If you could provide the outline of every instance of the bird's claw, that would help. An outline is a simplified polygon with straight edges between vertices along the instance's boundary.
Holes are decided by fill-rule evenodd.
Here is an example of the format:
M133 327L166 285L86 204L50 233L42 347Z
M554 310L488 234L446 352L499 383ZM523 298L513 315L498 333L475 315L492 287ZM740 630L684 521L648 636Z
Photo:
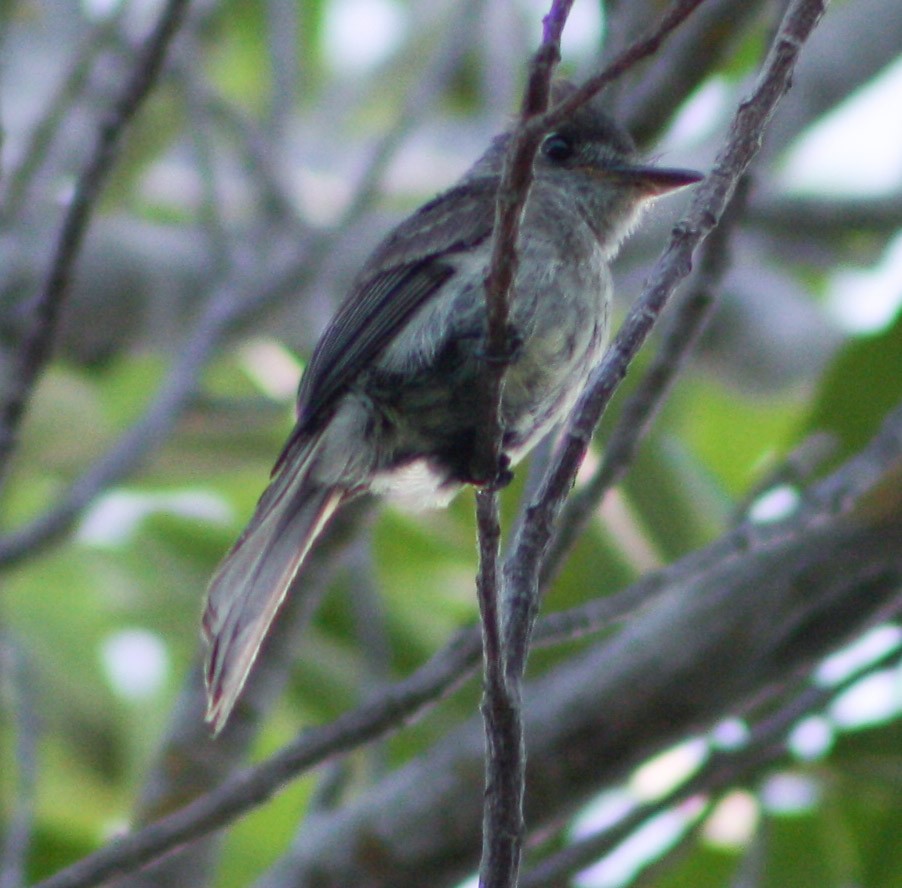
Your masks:
M522 353L524 342L523 337L512 324L508 324L506 330L506 350L499 352L489 348L485 342L477 348L475 354L478 359L493 365L506 365L516 362Z

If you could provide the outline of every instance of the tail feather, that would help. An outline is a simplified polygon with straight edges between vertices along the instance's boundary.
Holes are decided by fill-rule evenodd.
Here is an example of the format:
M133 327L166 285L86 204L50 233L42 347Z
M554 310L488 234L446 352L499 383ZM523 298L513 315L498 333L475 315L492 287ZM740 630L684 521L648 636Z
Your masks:
M207 706L206 718L216 734L223 728L242 689L262 643L291 583L316 539L345 495L343 489L315 484L308 479L310 453L302 461L284 464L263 496L249 525L217 570L208 589L203 626L209 649L206 666Z

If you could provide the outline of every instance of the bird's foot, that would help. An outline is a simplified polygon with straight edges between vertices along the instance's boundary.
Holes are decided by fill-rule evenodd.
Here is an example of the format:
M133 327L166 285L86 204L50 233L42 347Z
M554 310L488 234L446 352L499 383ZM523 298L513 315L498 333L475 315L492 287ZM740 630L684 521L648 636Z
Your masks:
M496 464L490 471L483 471L481 467L471 465L465 482L489 491L498 491L509 485L514 478L514 474L510 467L510 457L504 453L500 453Z
M484 342L476 350L475 354L478 359L493 365L507 365L517 362L522 352L525 340L514 325L508 324L506 330L506 349L501 352L489 349L488 344Z

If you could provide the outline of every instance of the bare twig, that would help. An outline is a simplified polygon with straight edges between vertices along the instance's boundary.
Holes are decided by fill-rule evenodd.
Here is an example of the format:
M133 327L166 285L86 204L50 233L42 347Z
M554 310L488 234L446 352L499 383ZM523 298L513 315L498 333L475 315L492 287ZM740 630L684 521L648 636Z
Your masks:
M496 209L490 267L486 282L487 319L486 352L489 360L484 374L479 444L475 462L489 479L501 468L500 406L506 359L510 347L508 325L510 289L517 273L518 259L516 249L520 223L533 177L532 164L542 138L553 126L642 59L657 51L665 38L700 4L701 0L678 0L649 34L632 45L609 66L572 95L547 112L552 75L560 56L560 37L572 3L554 2L544 24L543 42L532 61L522 108L521 124L514 133L505 160ZM533 624L538 610L538 561L531 576L524 572L515 577L508 560L502 590L502 641L503 674L497 675L487 661L484 712L487 741L487 787L484 811L483 855L480 870L481 885L502 887L516 884L523 830L522 807L525 773L525 752L522 733L521 686ZM498 495L491 491L477 493L481 552L488 545L485 540L501 537L499 528L489 517L498 513L483 501ZM493 556L490 571L481 564L479 588L482 608L500 586Z
M514 888L517 882L524 829L522 809L525 775L525 753L521 705L522 669L511 669L507 639L502 629L510 622L505 599L500 593L498 564L500 553L500 514L497 491L490 487L476 492L480 556L477 589L483 628L484 692L481 708L486 735L486 787L483 811L483 838L480 878L481 888ZM485 285L487 314L486 359L481 406L481 435L477 437L475 464L490 479L501 472L502 436L500 409L506 363L510 348L508 324L510 293L518 268L517 240L521 218L533 177L532 163L543 133L526 138L522 135L530 118L548 109L552 76L560 58L560 40L573 0L554 0L544 23L543 42L532 60L521 112L522 121L506 157L496 205L490 265Z
M587 80L565 99L543 114L533 118L525 128L538 138L564 121L578 108L645 58L655 54L668 36L685 21L704 0L675 0L659 21L647 34L633 43L600 72Z
M491 264L486 283L488 317L486 353L491 358L483 382L481 451L476 460L490 478L500 463L501 442L499 410L509 338L508 323L509 293L518 268L516 248L522 214L533 178L532 164L541 139L554 125L643 58L657 50L664 39L702 0L683 0L673 6L650 35L632 45L607 68L577 91L574 97L547 111L552 74L559 59L560 37L572 3L554 3L544 22L543 42L532 62L522 109L522 122L514 134L504 164L495 219ZM522 811L525 765L520 704L522 679L532 628L538 608L537 570L531 583L504 583L502 614L503 681L494 683L487 666L486 695L483 705L487 739L487 788L484 812L483 858L479 872L483 886L504 886L516 884L523 830ZM485 498L498 496L492 491L478 493L480 506L477 512L481 538L498 536L499 530L488 518L492 510L482 503ZM480 604L499 588L497 573L489 575L480 567Z
M26 864L33 831L37 774L37 747L40 730L32 696L27 690L30 665L12 635L0 631L0 699L4 698L12 725L15 745L15 796L9 812L5 836L0 844L0 888L21 888L25 883Z
M497 494L493 491L478 491L476 495L480 558L477 588L481 619L484 672L484 691L481 705L486 741L482 858L480 866L480 886L516 886L523 833L522 792L524 749L518 685L508 682L505 670L497 578L500 549L500 520Z
M738 750L712 749L703 765L685 782L678 785L659 799L637 806L616 823L569 846L538 864L521 879L520 888L551 888L565 883L568 877L595 862L613 849L643 823L655 816L696 796L711 797L739 784L748 784L776 763L788 756L787 741L790 733L805 716L820 712L852 685L864 678L862 673L854 673L838 684L826 687L812 684L809 677L797 683L797 687L779 707L751 725L746 740ZM865 674L892 666L899 661L898 650L893 650L870 665Z
M707 0L698 11L671 39L666 56L657 56L641 69L634 71L618 86L621 91L614 107L615 113L640 145L646 144L659 134L672 118L675 108L717 69L718 65L748 36L750 25L761 17L762 0ZM618 9L631 18L631 30L644 26L650 11L656 9L656 3L626 3Z
M308 730L270 760L232 777L226 784L173 814L130 835L121 838L40 884L37 888L87 888L117 874L130 872L177 846L221 828L272 797L291 779L313 766L391 731L462 683L478 665L480 654L480 635L475 630L463 632L410 677L380 692L369 702L328 725ZM645 586L645 597L624 595L620 611L606 613L585 607L541 620L535 634L535 642L546 644L604 628L608 619L622 616L626 607L647 601L649 595L684 586L712 565L736 562L771 544L792 540L795 535L860 506L860 500L902 461L902 404L888 418L882 430L866 448L806 493L800 512L755 534L748 527L729 533L726 547L720 541L672 566L652 591Z
M25 206L34 178L45 162L66 114L85 89L90 74L100 52L111 43L120 26L124 5L120 5L113 13L92 29L78 50L70 69L65 75L43 114L29 135L21 153L21 160L5 176L0 204L0 223L9 224L19 216Z
M505 574L514 587L527 589L534 585L559 515L590 442L594 428L629 366L679 282L690 273L692 252L711 232L760 146L763 131L779 101L789 86L792 72L804 43L825 10L825 0L795 0L788 10L751 96L741 103L711 174L697 188L685 218L674 230L671 241L652 272L643 293L632 308L600 366L596 369L574 412L558 452L522 526L513 553L505 565Z
M542 566L541 585L546 587L559 568L565 554L581 535L605 493L621 479L633 461L636 451L669 393L673 382L695 344L711 311L722 277L729 265L731 237L745 204L745 189L737 193L720 223L706 242L701 256L700 269L693 290L679 302L672 322L648 369L625 404L605 449L603 462L587 484L569 499L560 520L552 546Z
M41 291L28 308L29 323L12 361L10 388L0 406L0 486L7 475L11 456L17 444L19 428L34 387L50 356L60 310L66 297L71 277L94 207L111 168L127 127L154 86L170 43L178 29L188 4L188 0L168 0L139 55L132 73L110 111L100 122L94 148L78 180L59 233L47 278Z

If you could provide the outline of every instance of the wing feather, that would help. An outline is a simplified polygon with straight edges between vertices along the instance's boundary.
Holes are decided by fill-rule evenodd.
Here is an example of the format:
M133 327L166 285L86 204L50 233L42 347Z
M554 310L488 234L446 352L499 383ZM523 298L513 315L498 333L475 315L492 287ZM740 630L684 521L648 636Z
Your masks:
M447 257L480 243L492 234L498 177L486 177L465 182L437 197L400 225L376 250L320 341L303 378L298 397L299 431L306 433L313 430L348 384L389 342L415 311L440 289L442 283L455 272L453 263L446 261Z

